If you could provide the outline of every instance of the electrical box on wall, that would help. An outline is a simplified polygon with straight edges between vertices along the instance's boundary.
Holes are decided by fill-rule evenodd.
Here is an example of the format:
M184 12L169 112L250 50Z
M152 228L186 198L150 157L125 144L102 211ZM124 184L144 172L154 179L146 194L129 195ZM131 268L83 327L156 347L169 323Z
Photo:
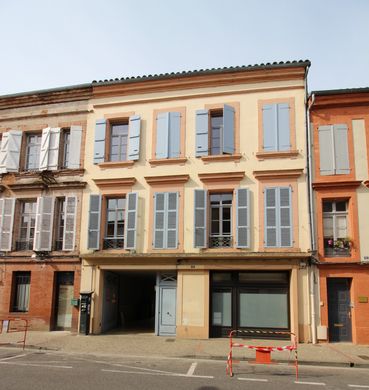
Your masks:
M327 340L327 326L317 326L317 336L318 340Z
M363 263L367 263L368 262L369 264L369 256L364 256L362 260Z

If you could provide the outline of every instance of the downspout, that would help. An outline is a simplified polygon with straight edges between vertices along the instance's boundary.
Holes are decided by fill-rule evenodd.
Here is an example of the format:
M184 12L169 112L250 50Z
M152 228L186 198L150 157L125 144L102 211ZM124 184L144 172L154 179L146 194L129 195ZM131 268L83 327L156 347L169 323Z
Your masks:
M307 78L308 70L307 68L305 80L306 100L306 108L305 112L306 118L307 150L307 170L308 188L309 210L309 216L310 234L312 255L314 255L316 248L315 232L314 209L312 179L312 145L310 115L310 107L314 104L315 96L313 93L311 105L309 105L308 97ZM312 260L308 269L309 284L308 282L310 305L310 321L312 341L313 345L317 343L316 313L315 296L315 272L316 266Z

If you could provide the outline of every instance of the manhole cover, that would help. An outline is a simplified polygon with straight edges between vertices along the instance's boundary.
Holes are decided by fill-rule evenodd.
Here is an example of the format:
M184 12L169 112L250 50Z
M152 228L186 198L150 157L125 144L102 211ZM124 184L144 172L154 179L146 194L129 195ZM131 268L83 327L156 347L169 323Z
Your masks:
M169 342L173 342L176 340L173 338L169 338L171 339L167 339L164 341Z
M364 360L369 360L369 356L367 355L358 355L358 357Z

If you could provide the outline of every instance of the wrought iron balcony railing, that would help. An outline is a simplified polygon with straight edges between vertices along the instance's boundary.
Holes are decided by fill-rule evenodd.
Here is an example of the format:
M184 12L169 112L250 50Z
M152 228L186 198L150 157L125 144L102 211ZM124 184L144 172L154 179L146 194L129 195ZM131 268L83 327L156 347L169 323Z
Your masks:
M124 239L123 237L121 238L104 238L103 243L103 249L123 249L124 247Z
M221 236L219 235L211 235L209 238L209 247L212 248L232 247L233 245L233 243L232 236L226 235Z

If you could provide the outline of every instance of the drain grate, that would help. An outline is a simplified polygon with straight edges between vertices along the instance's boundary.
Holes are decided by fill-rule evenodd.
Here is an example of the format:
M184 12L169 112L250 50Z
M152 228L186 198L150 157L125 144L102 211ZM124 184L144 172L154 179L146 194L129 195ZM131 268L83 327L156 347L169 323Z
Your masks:
M364 360L369 360L369 356L367 355L358 355L358 357Z

